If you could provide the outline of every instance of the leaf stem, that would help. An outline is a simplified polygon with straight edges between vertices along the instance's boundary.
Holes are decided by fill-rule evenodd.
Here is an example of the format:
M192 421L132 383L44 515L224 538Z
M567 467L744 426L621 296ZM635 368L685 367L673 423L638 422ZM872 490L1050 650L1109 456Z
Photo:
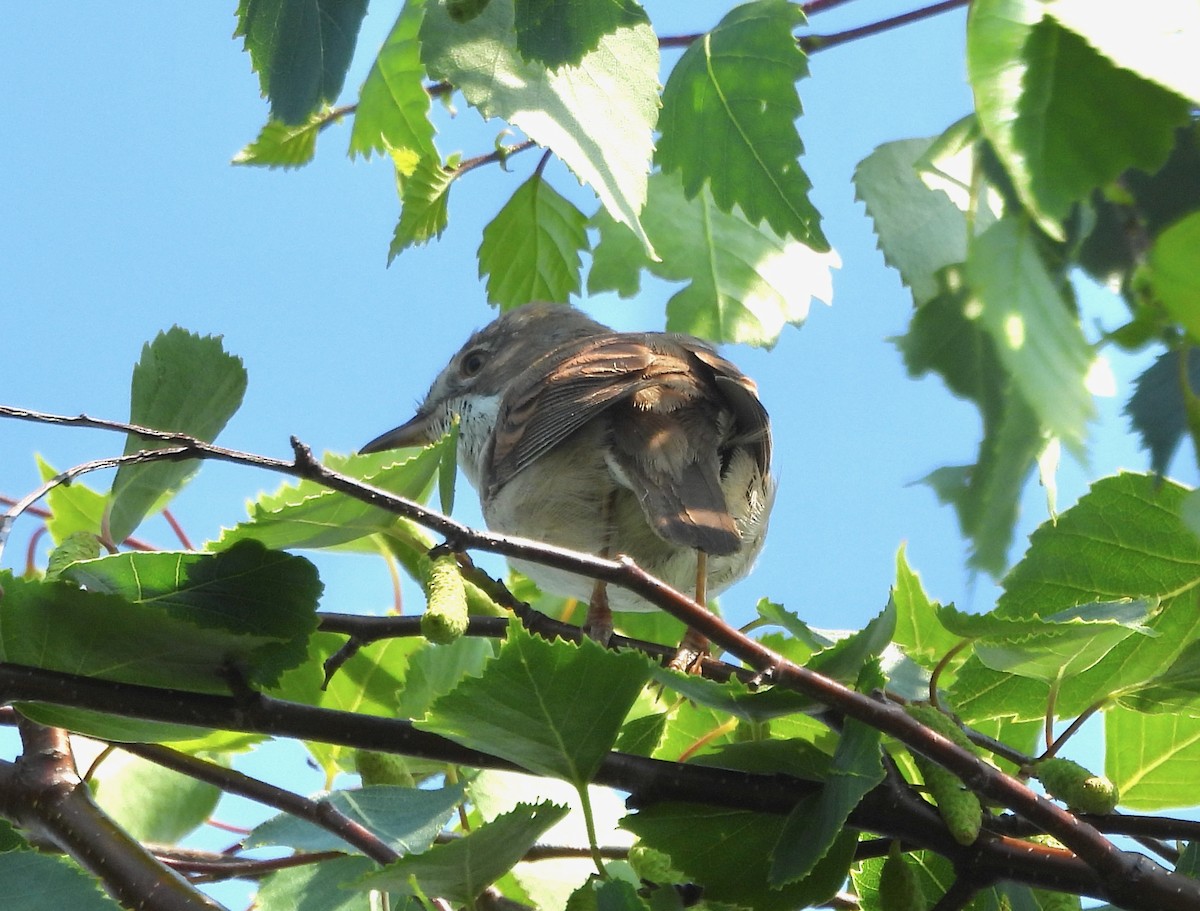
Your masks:
M1080 728L1089 718L1103 707L1107 700L1102 699L1093 704L1077 717L1070 724L1053 742L1049 744L1045 752L1039 759L1044 759L1054 757L1062 747Z
M942 674L956 655L970 645L972 640L964 639L948 650L938 662L931 673L928 687L930 704L939 710L943 710L938 695L938 683Z
M588 785L586 781L576 785L581 804L591 856L601 879L606 880L610 878L603 861L603 857L600 850L596 833L593 811Z
M1061 673L1050 686L1047 699L1044 723L1045 742L1047 754L1051 754L1055 743L1053 731L1057 698L1061 686L1062 678Z

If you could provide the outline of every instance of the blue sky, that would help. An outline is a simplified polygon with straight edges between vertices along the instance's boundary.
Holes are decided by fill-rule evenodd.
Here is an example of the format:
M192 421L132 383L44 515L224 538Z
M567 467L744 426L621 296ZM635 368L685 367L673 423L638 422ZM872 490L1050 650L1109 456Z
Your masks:
M234 31L234 4L45 3L5 7L0 35L0 71L9 98L0 146L0 294L4 373L0 402L49 411L126 418L130 372L144 342L172 324L222 336L250 371L247 399L220 439L233 448L286 456L292 433L319 450L348 451L401 421L469 330L491 319L474 258L482 228L537 161L532 154L471 174L452 191L450 228L441 241L405 253L388 269L385 255L398 210L389 165L346 159L347 125L323 133L315 163L295 173L233 167L229 161L266 121L266 107ZM732 618L746 620L760 594L781 602L818 627L859 627L885 604L901 542L933 597L982 611L996 593L988 580L972 580L953 513L916 481L937 466L972 462L980 431L974 409L952 399L937 380L910 381L888 337L904 332L912 300L883 261L849 178L857 162L883 141L936 134L971 109L963 68L963 10L819 54L799 91L806 111L800 125L815 202L844 265L835 275L833 307L817 304L803 329L789 328L772 352L733 348L725 352L756 378L775 425L779 491L771 535L756 572L722 599ZM0 421L0 493L18 497L37 484L34 451L59 468L119 451L124 441L113 435ZM195 541L207 540L243 516L243 503L279 479L213 463L177 501L174 510ZM1147 464L1118 411L1141 361L1117 361L1119 399L1102 401L1089 466L1066 460L1060 478L1059 507L1070 506L1093 476ZM322 559L327 610L383 612L391 593L382 566L356 558ZM637 301L598 298L585 302L591 313L622 328L660 328L671 286L647 279ZM376 0L365 24L343 101L351 101L400 4ZM702 30L717 23L720 4L652 2L646 6L661 34ZM500 125L486 126L458 99L459 118L439 139L440 150L487 152ZM916 6L890 1L852 4L814 18L814 31L831 32ZM1047 509L1036 484L1027 492L1014 559ZM1090 317L1114 326L1122 309L1100 289L1086 289ZM590 212L596 205L563 168L550 166L554 184ZM3 556L3 567L20 568L31 521L25 520ZM163 525L151 522L139 534L165 546L175 543Z
M221 439L235 448L285 455L291 433L320 449L349 450L402 419L468 330L490 319L474 257L482 227L537 161L530 155L472 174L452 191L450 228L442 241L407 252L387 269L386 249L398 208L386 162L346 160L347 127L333 127L321 137L316 163L293 173L234 167L228 161L260 128L267 112L234 31L232 4L174 6L41 6L36 13L7 10L0 57L11 103L0 151L0 270L6 365L3 401L46 410L126 417L129 373L144 341L172 324L224 336L227 348L244 358L251 378L245 404ZM771 538L752 581L724 599L736 617L765 593L821 626L860 626L884 601L901 541L935 596L985 609L991 587L972 585L954 518L917 480L936 466L971 461L979 432L974 410L950 398L937 381L909 381L888 338L904 331L911 300L883 259L848 179L856 163L882 141L935 134L970 109L962 62L964 12L958 12L813 56L812 78L801 84L805 162L828 235L842 257L832 308L817 304L803 329L789 328L773 352L734 348L727 352L758 380L775 425L779 495ZM0 424L0 491L17 496L34 484L33 450L60 467L114 451L121 441L103 433ZM174 507L194 538L202 541L241 516L242 502L276 479L211 464ZM585 302L591 312L623 328L660 328L671 286L648 279L635 302L603 297ZM1098 473L1144 462L1109 401L1090 469ZM344 99L350 101L399 6L376 2L366 21ZM331 582L328 607L380 609L387 596L378 573L355 566L349 591ZM649 4L660 34L710 27L720 15L718 4ZM460 101L458 119L438 140L443 151L485 152L500 125L484 126ZM907 7L891 2L853 5L814 18L813 30L829 33ZM564 169L550 168L555 185L590 212L595 205ZM1060 503L1067 506L1081 491L1081 473L1065 466ZM1024 512L1026 532L1047 513L1038 490L1030 491ZM143 533L167 545L170 537L155 527ZM15 540L4 563L19 559Z

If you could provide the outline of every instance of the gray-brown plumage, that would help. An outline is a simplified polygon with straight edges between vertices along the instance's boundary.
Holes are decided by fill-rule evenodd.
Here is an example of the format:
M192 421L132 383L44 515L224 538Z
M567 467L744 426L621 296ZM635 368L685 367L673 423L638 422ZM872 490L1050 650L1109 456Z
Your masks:
M645 569L686 593L696 587L698 551L702 553L708 590L714 594L745 573L761 548L772 500L770 423L752 381L704 342L681 334L616 332L568 307L534 303L507 313L473 335L439 375L412 420L363 447L364 453L436 441L460 415L459 462L481 499L484 517L490 528L594 554L627 554ZM517 565L548 591L587 600L592 597L592 581L561 571L522 562ZM650 606L627 591L608 592L613 609L644 610Z

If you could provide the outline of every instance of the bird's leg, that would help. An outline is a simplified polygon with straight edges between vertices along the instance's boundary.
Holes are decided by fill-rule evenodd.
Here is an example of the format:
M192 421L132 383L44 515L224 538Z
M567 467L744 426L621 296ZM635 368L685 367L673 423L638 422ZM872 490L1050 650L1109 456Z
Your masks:
M698 672L702 661L709 653L709 642L706 637L691 627L688 627L675 654L668 665L671 669L686 672ZM697 571L695 591L695 602L706 609L707 603L707 555L702 551L697 551Z
M613 619L607 594L607 583L602 580L595 580L583 629L589 637L603 645L607 645L613 633ZM612 526L610 517L615 497L615 492L605 497L602 504L600 520L605 531L605 542L598 555L606 560L610 555L610 541Z
M601 580L597 580L594 584L584 626L584 630L590 638L603 645L607 645L613 633L613 619L607 596L607 584ZM600 556L607 558L607 548Z

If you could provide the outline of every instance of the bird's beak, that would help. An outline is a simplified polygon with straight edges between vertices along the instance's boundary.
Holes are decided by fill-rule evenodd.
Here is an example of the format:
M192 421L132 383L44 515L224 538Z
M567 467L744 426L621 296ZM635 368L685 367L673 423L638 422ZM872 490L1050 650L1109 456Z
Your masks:
M433 416L419 411L414 417L404 424L377 437L359 449L359 454L367 454L407 447L420 447L437 440L432 425Z

